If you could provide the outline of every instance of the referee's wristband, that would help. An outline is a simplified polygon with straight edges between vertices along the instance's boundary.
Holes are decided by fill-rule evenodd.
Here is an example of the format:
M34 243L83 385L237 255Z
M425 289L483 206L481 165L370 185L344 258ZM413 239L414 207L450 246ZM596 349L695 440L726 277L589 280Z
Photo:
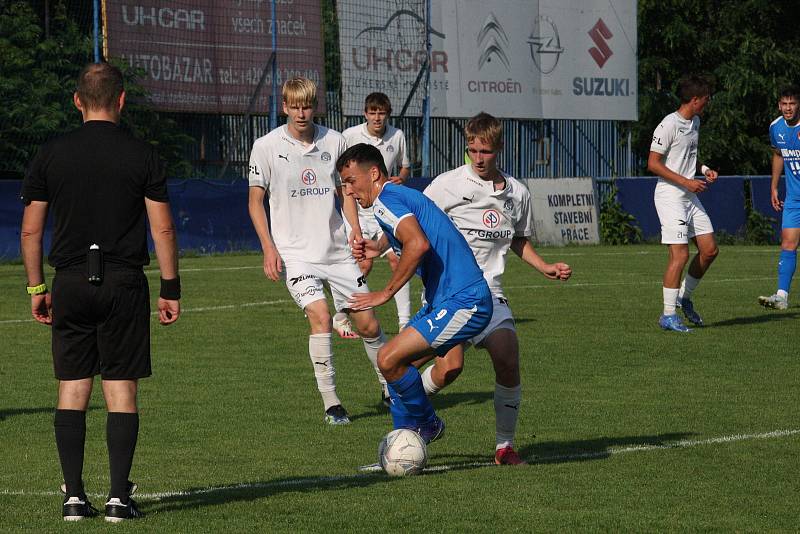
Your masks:
M181 296L180 276L173 279L167 280L161 278L160 281L161 286L160 289L160 297L166 300L179 300Z
M42 283L35 286L26 286L27 293L30 295L39 295L47 293L48 289L46 283Z

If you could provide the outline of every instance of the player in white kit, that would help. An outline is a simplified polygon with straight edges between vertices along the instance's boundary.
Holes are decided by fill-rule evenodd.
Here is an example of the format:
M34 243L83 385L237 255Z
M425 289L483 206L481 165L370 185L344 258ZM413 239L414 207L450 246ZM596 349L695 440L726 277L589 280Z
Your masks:
M482 112L466 123L465 131L468 145L467 150L471 163L440 175L424 191L450 218L468 242L492 293L493 315L490 323L481 333L470 340L474 346L488 350L496 373L494 404L496 419L496 439L495 460L497 464L516 465L525 464L513 447L521 396L519 349L514 320L502 287L501 281L509 248L524 261L550 279L567 280L571 275L570 266L564 263L546 263L535 251L529 240L531 233L531 196L523 184L497 168L497 156L503 145L501 124L497 119ZM463 367L463 346L457 346L422 372L423 385L429 395L436 393L459 375Z
M655 206L660 220L662 231L662 243L668 246L669 256L668 265L663 278L663 313L659 320L661 329L680 332L691 331L681 321L676 312L676 307L681 307L686 318L696 326L703 326L703 320L695 310L691 298L692 293L718 254L718 250L712 224L697 194L705 191L718 178L718 173L704 165L698 165L697 155L700 116L711 98L711 84L701 76L685 76L678 83L678 95L681 103L678 110L665 117L655 130L650 148L647 169L659 176L654 195ZM698 250L682 283L681 276L689 258L688 242L691 238ZM705 180L694 179L698 172L704 176Z
M401 184L410 176L410 164L404 132L388 124L392 109L389 97L383 93L375 92L366 97L364 110L365 122L345 130L343 134L348 147L361 143L373 145L381 152L392 183ZM403 286L394 296L395 303L397 307L399 329L403 329L411 318L410 283ZM373 214L373 208L363 208L358 204L360 222L362 234L365 238L377 240L382 232ZM391 249L386 253L392 272L396 270L399 259ZM372 258L358 263L365 275L372 269ZM342 317L334 317L334 327L341 323Z
M353 229L351 239L362 239L355 202L342 194L340 178L335 166L336 160L346 148L344 139L339 133L313 123L313 112L316 105L316 85L306 78L291 78L283 85L283 109L288 117L287 124L254 141L249 166L249 214L262 245L264 273L273 281L283 279L292 297L307 316L310 328L309 352L325 411L324 420L330 424L346 424L351 421L336 392L331 338L332 324L322 282L328 282L337 311L349 312L383 388L386 383L377 367L377 353L386 340L372 309L351 313L346 304L353 293L367 291L366 281L352 257L342 216L336 206L337 197ZM269 222L264 204L265 196L269 198Z

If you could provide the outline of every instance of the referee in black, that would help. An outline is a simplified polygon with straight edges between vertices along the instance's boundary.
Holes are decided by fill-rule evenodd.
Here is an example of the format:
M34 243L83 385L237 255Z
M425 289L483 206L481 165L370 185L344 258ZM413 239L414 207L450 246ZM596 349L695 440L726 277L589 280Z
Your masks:
M73 102L83 116L83 126L42 146L33 160L22 186L22 199L25 205L21 228L21 247L34 320L52 327L52 350L55 375L59 382L57 407L54 418L55 436L64 478L63 518L72 522L98 514L86 497L82 476L86 430L85 417L95 375L100 374L107 411L106 436L110 467L110 490L104 513L107 521L117 522L142 516L131 496L137 486L128 480L138 435L137 380L151 375L149 288L142 267L150 263L145 232L148 219L162 278L157 314L162 325L174 323L180 315L180 287L175 229L170 212L164 170L154 147L134 138L118 125L125 98L122 71L106 63L89 64L81 71ZM53 215L53 238L48 260L56 272L50 293L44 279L42 241L48 211Z

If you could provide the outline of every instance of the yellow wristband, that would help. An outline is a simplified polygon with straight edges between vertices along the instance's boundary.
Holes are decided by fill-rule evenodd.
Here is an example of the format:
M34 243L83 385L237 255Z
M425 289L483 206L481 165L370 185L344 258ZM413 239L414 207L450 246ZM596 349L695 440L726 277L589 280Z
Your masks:
M47 292L47 287L45 283L42 283L36 286L27 286L27 293L30 295L38 295L43 294Z

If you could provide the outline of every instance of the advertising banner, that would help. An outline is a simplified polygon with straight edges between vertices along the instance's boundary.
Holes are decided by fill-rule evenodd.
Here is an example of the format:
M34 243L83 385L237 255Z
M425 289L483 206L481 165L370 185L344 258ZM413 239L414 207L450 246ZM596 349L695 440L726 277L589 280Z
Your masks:
M481 0L432 0L430 72L431 115L446 117L468 117L482 111L504 118L524 118L637 120L638 116L636 1L632 0L511 0L488 2ZM398 0L391 9L358 9L364 0L339 0L339 15L343 94L353 96L344 103L346 114L360 114L364 98L370 91L382 91L389 95L396 108L405 101L415 81L425 53L425 18L417 0ZM415 106L408 114L419 114L422 106ZM348 12L358 14L346 19Z
M533 238L536 243L549 245L576 244L599 244L599 236L598 207L593 178L540 178L523 180L531 193L532 205Z
M301 75L314 80L318 86L319 111L325 110L324 56L323 52L320 2L309 0L284 0L277 2L276 23L272 23L269 0L180 0L168 1L146 0L105 0L104 5L104 30L106 37L107 57L120 58L145 72L140 82L149 93L148 101L158 110L209 113L244 113L266 68L267 74L253 110L267 112L272 82L270 62L273 30L277 35L277 81L279 86L289 77Z

